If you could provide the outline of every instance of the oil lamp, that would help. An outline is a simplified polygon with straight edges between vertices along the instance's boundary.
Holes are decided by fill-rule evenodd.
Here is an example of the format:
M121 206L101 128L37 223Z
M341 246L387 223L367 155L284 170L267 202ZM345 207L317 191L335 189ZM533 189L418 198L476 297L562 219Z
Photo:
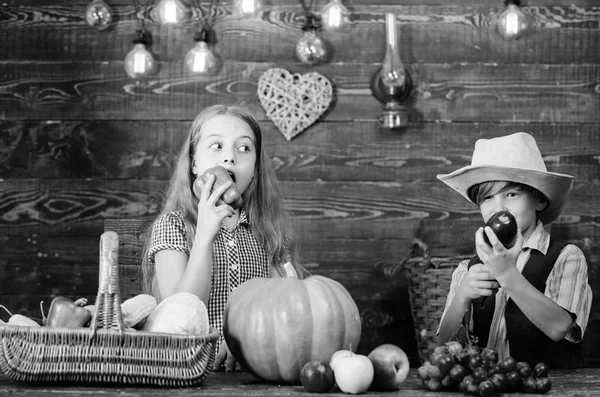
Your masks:
M380 70L374 74L371 83L371 89L375 97L381 102L385 104L380 120L383 127L392 129L401 128L408 126L408 109L401 104L410 95L412 88L412 80L400 58L396 35L395 15L392 13L386 13L386 53Z

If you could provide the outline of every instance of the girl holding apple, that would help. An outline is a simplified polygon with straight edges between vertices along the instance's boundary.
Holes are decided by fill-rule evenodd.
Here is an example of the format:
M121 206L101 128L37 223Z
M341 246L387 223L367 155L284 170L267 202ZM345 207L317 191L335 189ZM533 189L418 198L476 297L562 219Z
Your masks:
M217 105L205 109L195 118L183 145L167 189L161 211L151 227L145 245L142 267L146 290L160 300L178 292L191 292L207 304L210 324L221 332L215 368L225 365L229 371L235 369L235 361L228 351L222 335L222 316L228 297L237 286L251 278L284 275L290 272L302 276L303 272L291 226L283 207L281 191L263 145L262 133L259 124L248 111L240 107ZM215 174L204 175L206 170L223 167L231 179L217 186ZM234 187L241 195L240 203L226 203L224 193Z
M437 175L440 180L477 205L485 223L501 211L507 211L516 218L517 228L516 242L510 247L505 247L489 226L476 230L475 239L477 257L460 263L453 273L451 285L439 328L439 343L444 344L454 337L466 312L470 322L471 331L478 337L480 347L496 348L501 359L509 356L531 363L546 362L552 367L580 367L583 363L580 345L587 325L592 299L592 292L588 283L587 262L581 250L574 245L552 238L543 227L559 217L573 182L572 176L547 171L542 157L533 137L525 132L491 139L481 139L476 142L471 165L445 175Z

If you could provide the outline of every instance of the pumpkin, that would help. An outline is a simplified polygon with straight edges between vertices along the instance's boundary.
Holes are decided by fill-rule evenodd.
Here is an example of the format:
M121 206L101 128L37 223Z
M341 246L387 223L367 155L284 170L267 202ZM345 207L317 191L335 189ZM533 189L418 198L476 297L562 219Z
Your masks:
M313 360L329 361L334 352L343 349L351 349L356 350L361 336L361 323L359 311L349 292L338 282L323 276L315 275L302 280L293 277L277 278L253 278L243 283L232 293L224 310L223 325L224 338L232 354L245 370L262 379L278 383L299 384L301 371L305 364Z

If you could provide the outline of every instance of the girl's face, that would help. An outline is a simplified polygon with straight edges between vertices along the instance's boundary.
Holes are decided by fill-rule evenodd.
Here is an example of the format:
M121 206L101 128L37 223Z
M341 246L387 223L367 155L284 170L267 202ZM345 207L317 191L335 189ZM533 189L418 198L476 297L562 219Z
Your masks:
M192 171L195 175L200 175L209 168L221 165L231 173L234 183L242 194L250 184L254 176L257 153L255 134L246 122L232 115L222 114L213 117L205 122L200 131L200 137L196 145L193 157Z
M545 201L535 199L529 191L520 187L506 185L495 188L482 198L479 206L484 222L487 222L496 212L503 211L508 211L515 217L517 224L526 240L530 233L535 229L537 221L536 211L542 210L545 205Z

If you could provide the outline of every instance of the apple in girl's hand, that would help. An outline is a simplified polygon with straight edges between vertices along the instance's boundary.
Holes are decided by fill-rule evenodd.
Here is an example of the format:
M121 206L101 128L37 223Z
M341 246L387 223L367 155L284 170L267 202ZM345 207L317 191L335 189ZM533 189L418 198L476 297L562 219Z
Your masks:
M368 357L371 361L374 368L374 378L372 384L371 389L385 391L397 390L405 380L408 374L410 366L407 356L401 348L392 344L384 344L377 347L368 354Z
M337 385L342 392L350 394L359 394L367 391L373 381L374 371L372 362L367 356L359 354L352 353L352 355L339 357L334 363L335 366L333 368L335 380Z
M335 352L334 352L329 362L330 367L335 371L335 366L338 360L342 358L343 357L350 357L356 354L349 350L339 350Z

